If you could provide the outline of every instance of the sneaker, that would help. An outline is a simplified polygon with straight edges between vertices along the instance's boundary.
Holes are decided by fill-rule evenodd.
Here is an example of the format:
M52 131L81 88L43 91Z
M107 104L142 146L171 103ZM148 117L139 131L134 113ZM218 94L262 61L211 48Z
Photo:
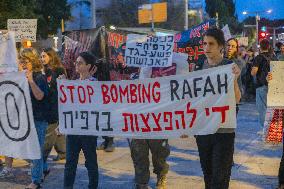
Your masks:
M149 186L147 185L149 184L136 184L135 182L134 187L134 189L153 189Z
M12 172L12 169L6 168L7 167L3 168L1 172L0 173L0 178L9 178L14 176Z
M103 141L99 147L98 145L96 149L99 150L105 150L106 146L105 145L106 142L104 140L104 143Z
M115 149L114 143L113 142L109 142L104 150L106 152L113 152Z
M161 175L163 176L158 175L157 178L156 189L166 189L166 185L167 181L166 175Z

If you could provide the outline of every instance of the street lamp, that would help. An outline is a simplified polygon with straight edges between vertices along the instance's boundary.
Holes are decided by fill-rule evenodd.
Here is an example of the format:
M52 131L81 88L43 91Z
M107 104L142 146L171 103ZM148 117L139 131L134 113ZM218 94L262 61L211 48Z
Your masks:
M244 11L241 13L245 15L250 14L255 14L256 16L255 15L256 21L256 42L258 45L258 22L260 19L260 15L259 17L260 13L266 13L270 14L272 11L270 8L269 10L263 11L254 11L250 12L246 11Z

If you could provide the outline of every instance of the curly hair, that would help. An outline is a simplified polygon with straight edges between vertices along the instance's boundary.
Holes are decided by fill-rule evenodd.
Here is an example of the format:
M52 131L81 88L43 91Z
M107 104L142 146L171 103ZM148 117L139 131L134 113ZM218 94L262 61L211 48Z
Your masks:
M40 59L37 51L35 50L37 49L31 48L21 48L19 54L19 58L24 58L29 60L32 64L32 71L35 72L40 72L42 69L43 68L41 62L40 64Z

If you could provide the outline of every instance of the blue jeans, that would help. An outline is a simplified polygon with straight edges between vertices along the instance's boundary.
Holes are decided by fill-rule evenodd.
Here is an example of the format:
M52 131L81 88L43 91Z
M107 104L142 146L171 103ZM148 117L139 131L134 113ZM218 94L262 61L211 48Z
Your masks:
M267 103L267 99L268 87L264 85L265 86L259 87L256 89L256 104L257 110L259 114L259 118L258 120L261 127L262 128L264 127L265 115L266 115Z
M48 124L47 122L41 121L35 121L35 126L37 133L40 146L41 154L41 158L36 160L32 160L32 166L31 170L32 182L35 183L41 183L42 176L43 172L43 150L45 137L46 131Z
M98 186L98 171L97 156L96 151L97 141L97 137L95 136L87 136L71 135L67 135L66 138L66 161L64 173L64 189L73 189L74 182L75 180L76 172L79 156L79 154L82 148L85 158L85 166L88 170L89 184L88 188L91 189L96 189Z

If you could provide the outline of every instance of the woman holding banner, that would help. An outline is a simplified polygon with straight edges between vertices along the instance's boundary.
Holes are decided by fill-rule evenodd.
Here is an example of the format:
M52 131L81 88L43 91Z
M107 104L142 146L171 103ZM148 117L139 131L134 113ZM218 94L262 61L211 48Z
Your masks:
M26 76L30 87L30 91L34 121L35 125L41 150L42 152L45 138L45 134L48 124L46 120L45 112L47 108L46 98L48 94L48 87L47 82L45 76L41 73L42 67L38 54L36 50L32 48L25 48L20 51L19 58L19 69L26 72ZM41 159L33 160L32 161L31 175L32 177L32 183L25 188L27 189L36 189L42 187L40 185L43 173L43 154L41 154Z
M47 77L47 81L49 86L49 93L47 99L49 106L47 112L48 113L47 117L48 125L44 147L44 178L49 174L50 170L49 170L46 162L49 155L54 145L57 154L58 154L54 161L65 159L66 149L65 136L57 134L56 130L58 126L58 100L57 83L56 78L64 78L66 75L65 69L61 63L60 59L56 52L52 48L48 48L42 50L41 57L41 62L43 65L43 71L46 77Z
M205 187L207 189L229 189L229 184L233 159L235 133L235 129L219 128L215 134L203 135L197 135L196 140L198 148L202 170L204 175ZM206 69L219 66L225 65L231 62L223 57L223 53L225 45L225 40L223 31L215 28L211 28L205 32L203 42L203 46L206 57L204 64L202 69ZM232 71L235 75L234 86L235 94L235 98L237 103L239 102L241 95L238 84L237 80L240 74L240 69L235 63L232 67Z
M98 186L98 169L96 149L97 145L97 136L66 135L66 161L64 173L64 189L72 189L74 184L79 156L80 152L82 148L86 161L85 162L85 166L88 170L89 182L88 189L96 189ZM102 74L100 65L92 54L88 52L83 52L79 54L79 55L76 61L76 71L80 76L80 80L88 80L93 81L100 80Z

